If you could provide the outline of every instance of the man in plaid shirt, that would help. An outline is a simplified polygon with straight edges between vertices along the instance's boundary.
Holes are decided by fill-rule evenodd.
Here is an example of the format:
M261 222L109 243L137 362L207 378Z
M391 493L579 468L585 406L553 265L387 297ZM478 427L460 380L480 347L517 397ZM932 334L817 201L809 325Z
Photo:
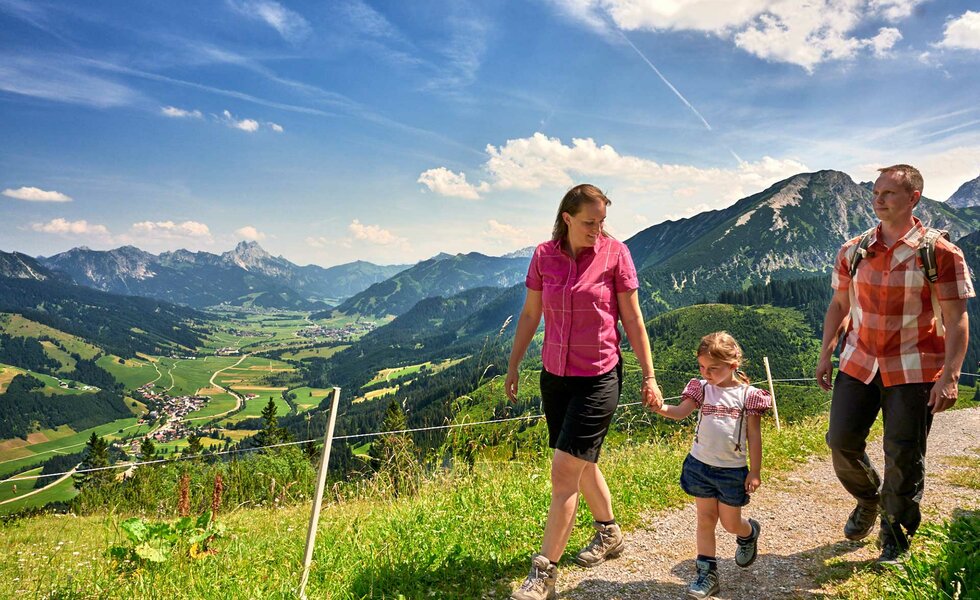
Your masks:
M967 299L975 295L962 250L940 236L935 245L938 280L931 285L923 273L918 248L926 229L912 213L922 194L923 180L918 170L906 164L882 168L873 188L873 208L880 221L852 279L851 268L861 236L848 240L838 253L832 277L834 293L825 317L821 353L816 372L818 383L825 390L833 389L827 443L831 449L835 474L857 503L844 528L845 537L856 541L868 536L881 512L879 563L896 563L904 558L911 538L922 520L919 506L924 488L926 440L934 415L954 405L958 392L957 384L968 343ZM879 411L883 414L885 467L883 481L865 453L866 439ZM841 330L847 330L837 377L831 387L832 357ZM934 314L931 294L936 295L942 315ZM937 317L945 324L945 337L937 333Z

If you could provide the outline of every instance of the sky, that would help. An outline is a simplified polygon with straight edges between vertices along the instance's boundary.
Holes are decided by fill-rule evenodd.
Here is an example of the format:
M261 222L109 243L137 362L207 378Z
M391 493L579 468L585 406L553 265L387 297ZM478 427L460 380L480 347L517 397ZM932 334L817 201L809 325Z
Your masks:
M102 250L131 244L154 253L182 248L220 253L248 240L297 264L338 265L356 260L404 265L442 252L504 254L548 239L561 195L575 183L594 183L612 200L606 225L619 240L660 222L723 207L796 173L836 168L858 181L874 180L877 167L910 162L924 172L926 197L943 200L980 172L980 8L974 0L689 0L274 1L270 0L49 2L45 0L0 0L0 250L48 256L82 245Z

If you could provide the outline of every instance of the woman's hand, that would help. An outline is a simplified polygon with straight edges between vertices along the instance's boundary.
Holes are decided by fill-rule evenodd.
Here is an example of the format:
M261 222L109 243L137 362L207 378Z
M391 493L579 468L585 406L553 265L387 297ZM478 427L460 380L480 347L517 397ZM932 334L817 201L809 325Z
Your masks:
M745 481L745 488L746 492L751 493L755 491L760 487L761 483L761 478L759 473L754 471L750 471Z
M519 374L514 371L508 370L504 385L505 392L510 400L512 402L516 402L517 398L518 390Z
M660 410L663 405L663 398L662 393L657 383L655 378L649 377L644 377L641 393L642 393L642 403L648 408L656 412Z

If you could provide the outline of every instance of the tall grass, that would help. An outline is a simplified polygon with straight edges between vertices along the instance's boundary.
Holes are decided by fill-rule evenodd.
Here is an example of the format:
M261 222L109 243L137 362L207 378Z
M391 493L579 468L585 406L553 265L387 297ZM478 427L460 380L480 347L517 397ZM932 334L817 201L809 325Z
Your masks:
M481 598L490 593L506 597L513 581L523 576L529 554L539 546L549 500L549 454L543 448L512 461L477 461L473 469L437 470L421 479L417 494L396 496L379 480L365 480L332 486L322 515L308 592L310 597L336 599L377 598ZM177 554L166 563L125 567L108 558L107 548L127 542L119 529L121 501L104 506L118 511L105 517L43 517L12 522L3 528L4 547L0 552L0 597L94 598L99 597L177 598L293 598L298 581L309 507L303 504L277 503L273 500L256 507L218 514L228 533L214 544L220 553L196 560ZM690 440L686 434L652 441L611 445L604 450L602 464L614 496L618 519L629 529L639 523L643 514L687 501L676 480ZM807 458L822 445L823 425L814 419L802 421L778 434L766 426L766 461L775 468L784 468ZM211 497L206 474L192 478L191 498L195 513L207 507ZM591 518L583 505L568 549L572 553L588 541ZM269 498L267 484L276 478L270 465L260 487L239 492ZM176 509L176 482L161 484L170 491L162 514ZM234 472L225 476L226 496L234 496Z

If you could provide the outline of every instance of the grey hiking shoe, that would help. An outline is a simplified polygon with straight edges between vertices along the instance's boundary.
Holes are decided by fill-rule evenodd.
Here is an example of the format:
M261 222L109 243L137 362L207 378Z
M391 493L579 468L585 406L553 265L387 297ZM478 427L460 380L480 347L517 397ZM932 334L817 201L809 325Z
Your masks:
M687 591L687 598L694 600L702 600L710 597L719 592L720 588L718 574L716 569L712 570L709 562L702 560L696 560L697 576L690 585Z
M757 556L757 544L759 536L761 532L761 525L752 518L748 519L751 526L752 532L750 537L746 542L741 539L737 539L737 549L735 555L735 562L737 566L744 568L750 566L755 560Z
M531 568L527 577L518 589L510 596L510 600L553 600L557 598L557 593L555 589L555 585L557 578L557 569L548 558L540 554L535 554L531 560Z
M858 541L864 539L870 533L876 522L878 515L878 510L877 506L867 506L859 503L851 513L844 527L844 534L846 539L854 541Z
M573 562L584 567L594 567L608 559L618 557L624 549L624 539L620 528L618 524L603 525L594 521L593 526L596 532L590 543L576 555Z
M880 555L876 561L877 564L882 566L887 565L894 566L898 566L902 564L908 556L908 549L903 547L899 544L892 541L886 541L882 546Z

